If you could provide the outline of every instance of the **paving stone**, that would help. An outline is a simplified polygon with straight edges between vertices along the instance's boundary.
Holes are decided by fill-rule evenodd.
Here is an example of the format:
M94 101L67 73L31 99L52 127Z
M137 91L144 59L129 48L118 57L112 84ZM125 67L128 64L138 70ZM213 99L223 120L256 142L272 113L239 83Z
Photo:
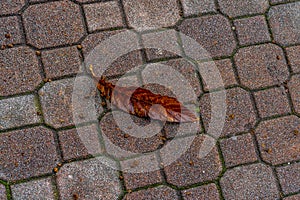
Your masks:
M295 73L299 73L300 71L300 60L299 56L300 52L300 46L294 46L292 47L286 48L286 49L288 60L291 66L293 72Z
M210 184L208 185L200 186L195 188L189 189L182 191L183 199L186 200L203 199L218 200L220 199L219 195L218 190L215 184Z
M0 9L0 15L9 14L18 13L16 12L20 11L25 4L27 2L24 0L3 0L2 2L1 0Z
M195 124L191 126L191 124L189 123L183 123L179 124L175 123L166 123L164 127L164 131L167 139L173 139L174 137L183 136L194 135L202 131L202 128L200 123ZM182 126L182 129L179 129L180 126ZM197 126L198 128L195 127Z
M221 148L224 158L226 167L231 167L237 165L254 162L255 161L257 161L257 155L256 155L254 142L250 133L245 135L238 136L234 136L228 139L225 139L220 142Z
M272 173L272 169L268 166L261 164L251 164L253 165L239 167L226 171L222 178L220 182L223 193L225 199L239 200L244 199L242 200L249 199L262 199L271 200L279 198L279 193L276 184L276 180Z
M6 194L6 190L4 185L0 185L0 200L7 200Z
M294 0L269 0L271 4L284 3L291 2Z
M265 121L260 123L255 132L256 132L257 138L262 159L265 161L274 165L280 164L293 161L299 160L300 156L299 152L300 150L300 134L299 136L300 128L300 119L295 116L287 116L271 120Z
M83 161L75 162L64 165L57 174L57 180L58 188L60 192L60 198L63 199L117 199L122 192L121 188L121 184L118 177L118 172L114 169L115 165L114 161L112 161L106 158L99 157Z
M11 186L12 193L13 199L18 200L43 199L52 200L55 200L53 188L51 181L51 178L45 178L47 179L43 179L32 181L27 182L14 185Z
M81 15L79 6L69 1L61 1L57 2L51 2L43 4L36 4L31 6L25 10L23 14L24 24L25 29L27 37L28 43L38 48L42 48L75 43L84 35L84 29L83 20Z
M151 188L150 188L127 194L126 195L123 199L126 200L146 199L153 199L168 200L173 199L175 200L180 198L177 195L176 190L170 188L166 186L157 186L159 187Z
M268 13L268 17L270 26L272 31L275 42L285 46L285 45L289 45L293 44L298 43L300 42L300 33L299 29L300 23L299 19L300 17L299 13L300 7L300 2L296 2L294 3L285 4L274 6L272 6Z
M38 61L35 55L34 51L27 47L16 47L18 48L7 49L0 52L0 67L1 71L0 80L0 96L3 96L16 94L29 91L33 91L40 83L42 79L40 72Z
M184 20L179 27L179 31L195 40L206 50L210 53L212 57L228 56L231 55L236 46L236 44L232 30L229 22L226 18L221 15L214 15L212 16L205 16L197 18L189 19ZM184 48L191 48L185 41L182 43L185 45Z
M295 163L293 164L281 167L278 167L276 170L278 174L279 180L284 193L285 194L293 193L298 192L300 191L300 172L299 174L300 168L300 163Z
M216 12L216 8L215 4L213 0L206 0L202 1L196 0L181 0L181 1L183 8L183 13L185 17L188 16L201 14L211 12Z
M144 0L124 0L123 2L125 11L128 21L129 25L135 29L139 30L154 29L165 27L173 26L180 18L179 12L179 8L176 0L162 1L163 0L158 1Z
M87 21L89 31L93 31L101 29L106 29L111 28L120 27L124 26L120 8L117 1L111 1L107 2L103 2L99 3L89 4L83 6L85 14Z
M289 92L290 92L293 104L294 107L296 112L299 114L300 114L300 75L296 75L292 77L288 84Z
M24 42L24 38L22 34L21 29L19 25L20 22L18 18L19 17L13 16L9 17L4 17L0 18L0 45L17 44L22 43Z
M298 195L295 195L284 198L284 200L299 200L300 198L300 194L296 194Z
M73 46L74 47L69 47L56 49L42 52L42 61L44 66L44 70L46 74L46 77L51 79L67 75L71 75L80 72L81 66L82 65L81 60L81 56L78 50L77 51L77 47Z
M13 181L22 179L26 179L35 176L40 176L44 174L51 173L53 169L59 161L59 157L56 151L56 147L54 139L54 135L53 131L43 127L33 127L35 128L30 128L8 132L6 133L2 133L0 137L1 142L0 151L0 179L5 180Z
M264 44L262 45L247 47L240 49L234 57L240 80L243 85L252 89L257 89L263 87L271 86L281 84L288 79L289 73L285 58L282 50L279 46L272 44Z
M37 109L36 111L34 96L32 95L26 95L28 96L23 96L6 99L0 100L1 107L0 108L0 130L5 129L36 123L40 122L40 118L37 114Z
M229 0L218 0L220 7L221 11L226 14L230 17L235 17L247 15L263 13L266 11L269 6L268 0L255 0L249 1Z
M175 185L179 187L186 186L197 183L202 182L213 180L217 178L222 169L221 162L219 157L218 152L215 146L213 146L210 152L203 158L199 158L199 151L202 151L202 147L206 139L207 138L203 136L199 137L193 137L185 138L182 142L180 138L179 138L181 145L186 145L184 141L188 139L193 139L191 146L189 146L187 151L176 160L169 165L164 167L164 169L166 176L167 182L171 184ZM162 161L166 166L166 162L162 156Z
M91 125L89 126L79 127L75 129L67 130L62 131L58 132L59 138L64 160L76 159L90 155L92 155L99 154L103 152L103 148L100 143L100 140L98 136L98 130L96 125Z
M269 33L267 24L264 16L256 16L248 18L240 19L234 21L234 26L236 27L237 35L239 40L239 44L242 45L247 45L265 42L267 42L271 40Z
M256 117L252 102L249 93L243 89L239 88L235 88L226 90L226 101L227 109L225 122L221 136L224 136L238 133L248 131L253 127L256 122ZM206 94L200 98L200 114L202 115L202 119L204 123L206 130L208 130L211 119L211 114L210 95ZM218 106L217 104L213 106Z

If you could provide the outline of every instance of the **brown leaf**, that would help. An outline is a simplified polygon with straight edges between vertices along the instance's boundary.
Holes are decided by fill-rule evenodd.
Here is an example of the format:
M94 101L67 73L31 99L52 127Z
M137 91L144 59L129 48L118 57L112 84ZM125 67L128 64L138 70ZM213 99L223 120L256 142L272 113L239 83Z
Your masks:
M149 117L153 119L164 121L173 122L192 122L200 120L188 109L184 106L175 98L152 93L151 91L143 88L129 87L124 87L116 86L102 78L98 82L97 86L102 96L109 100L113 105L122 110L131 114L141 117Z

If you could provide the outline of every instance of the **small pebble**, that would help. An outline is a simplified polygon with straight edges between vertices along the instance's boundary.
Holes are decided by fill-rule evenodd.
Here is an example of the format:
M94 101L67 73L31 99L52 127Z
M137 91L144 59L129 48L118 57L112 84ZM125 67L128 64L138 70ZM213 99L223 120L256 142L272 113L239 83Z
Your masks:
M11 36L8 32L6 35L5 33L5 38L11 38Z
M77 45L77 49L81 50L83 48L82 45Z
M7 46L10 48L14 47L13 46L13 44L8 44Z
M39 56L41 55L41 52L40 51L36 51L36 55Z

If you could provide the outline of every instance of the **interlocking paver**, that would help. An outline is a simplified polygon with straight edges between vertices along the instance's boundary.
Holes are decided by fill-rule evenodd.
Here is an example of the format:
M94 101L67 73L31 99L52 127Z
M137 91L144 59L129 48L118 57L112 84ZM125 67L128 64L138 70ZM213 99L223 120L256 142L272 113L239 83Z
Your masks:
M87 21L89 31L93 31L101 29L106 29L111 28L120 27L124 26L120 8L117 1L110 1L108 2L104 2L89 4L83 6L85 14Z
M5 96L29 91L33 91L40 83L42 79L40 72L38 61L35 55L34 51L27 47L16 47L18 48L7 49L0 52L0 67L1 71L0 76L0 96Z
M188 16L201 14L210 12L214 12L216 11L216 7L214 1L212 0L206 0L202 1L196 0L181 0L182 3L184 16Z
M60 191L60 198L63 199L116 199L120 195L122 191L120 182L118 177L118 173L115 169L115 163L107 158L99 157L83 161L75 162L64 165L57 174L57 180L58 188Z
M43 199L52 200L56 199L55 198L53 188L53 186L51 182L51 178L45 178L47 179L43 179L32 181L27 182L14 185L11 186L12 194L13 199L18 200Z
M300 114L300 75L296 75L292 77L288 84L288 86L291 96L293 104L294 107L296 112L299 114Z
M221 136L224 136L241 132L249 131L253 127L256 122L256 117L254 107L253 107L249 93L243 89L239 88L234 88L232 89L226 90L226 100L227 110L225 122ZM208 129L210 121L211 114L210 95L206 93L200 100L200 111L206 130ZM213 106L218 106L217 104Z
M237 136L230 137L232 138L222 140L220 143L221 148L224 158L226 167L230 167L241 164L249 163L253 162L257 160L257 155L256 155L254 142L250 133L245 135Z
M23 43L24 41L24 37L21 32L21 29L19 25L20 22L18 18L19 17L13 16L9 17L6 17L0 18L0 45L16 44Z
M10 128L37 123L40 122L40 117L38 116L34 101L34 96L32 95L26 95L28 96L23 96L6 99L0 100L0 130Z
M236 46L236 44L230 24L227 18L226 18L221 15L215 15L211 16L205 16L197 18L188 19L184 20L180 26L179 25L179 30L184 34L190 37L198 42L204 49L210 53L212 57L227 56L231 55ZM190 48L188 46L184 48Z
M53 169L59 161L59 157L56 151L56 147L54 139L54 132L46 128L40 126L40 127L29 128L20 130L13 131L1 134L0 138L1 142L0 151L0 178L6 180L13 181L22 179L26 179L35 176L39 176L44 174L51 173Z
M124 0L123 2L126 16L128 20L130 26L138 30L142 30L149 29L166 27L173 26L180 18L179 12L179 8L176 0L163 1L161 0L157 1L145 0Z
M80 72L81 67L82 63L81 60L81 56L79 52L75 46L71 47L69 47L56 49L42 52L42 60L46 77L51 79L67 75L71 75Z
M282 45L288 45L298 43L300 42L300 35L299 28L300 24L299 20L300 16L299 14L300 6L300 2L294 2L296 3L292 3L274 6L269 10L268 15L269 22L274 38L275 42L277 42Z
M42 48L75 43L84 35L84 31L83 20L81 15L79 6L75 4L70 1L61 1L57 2L52 2L41 4L37 4L33 5L26 9L23 14L24 24L25 29L28 43L38 48Z
M290 112L291 110L289 104L287 95L284 88L272 88L266 90L255 92L254 95L256 103L260 117L264 118L265 117L270 117L276 115L286 114Z
M295 195L284 198L284 200L299 200L300 198L300 194L296 194L298 195Z
M6 191L5 186L0 184L0 200L7 200L6 195Z
M285 3L290 2L294 0L269 0L271 4L282 3L287 2Z
M202 147L203 141L205 141L206 137L202 136L200 137L196 137L192 142L191 146L188 147L187 151L176 160L169 165L164 168L167 180L167 182L177 186L186 186L200 182L210 181L216 179L222 169L221 162L216 147L213 147L209 153L204 157L200 159L199 156L199 152ZM185 139L194 139L192 137ZM162 162L165 163L165 161L163 158ZM185 145L184 141L181 145ZM181 140L180 138L176 140Z
M256 130L256 134L261 154L263 160L274 165L299 160L300 156L299 152L300 150L300 134L299 136L300 128L300 119L295 116L288 116L280 118L265 121L260 123Z
M25 5L26 1L27 0L3 0L2 2L1 0L0 9L0 15L8 14L12 14L16 13L21 10L24 5Z
M230 17L236 17L246 15L263 13L266 11L269 6L268 0L254 0L250 1L230 0L218 0L220 7L221 11L226 14Z
M299 174L300 168L300 163L296 163L282 167L279 167L276 169L281 186L284 193L285 194L293 193L298 192L300 191L300 172Z
M234 26L236 27L237 35L239 40L239 44L242 45L247 45L265 42L267 42L271 40L271 38L269 34L268 28L265 17L263 16L256 16L248 18L240 19L234 21Z
M155 199L166 200L175 199L173 200L179 199L175 190L170 188L166 186L157 186L159 187L151 188L150 188L127 194L126 195L123 199L126 200L147 199Z
M276 184L276 180L273 175L271 167L261 164L251 164L253 165L239 167L226 171L220 182L223 193L225 199L239 200L243 199L262 199L271 200L279 198L279 193Z
M217 188L215 184L210 184L208 185L200 186L195 188L189 189L182 191L183 199L186 200L203 199L218 200L220 199L219 194Z
M286 49L288 60L291 66L293 72L295 73L299 73L300 71L300 60L299 56L300 52L300 46L294 46L292 47L286 48Z
M247 47L238 50L237 54L234 57L238 72L239 77L243 85L251 89L255 89L280 84L287 80L289 73L282 49L278 46L273 44L264 44L262 45Z
M201 125L200 123L191 126L191 124L189 123L182 124L170 123L166 123L164 127L164 131L167 139L170 139L175 137L178 136L192 135L196 134L202 130ZM179 128L181 125L182 127L182 129L180 131Z
M79 127L75 129L67 130L62 131L58 132L59 138L60 143L63 155L63 159L66 160L80 158L85 156L99 154L103 152L103 148L100 143L100 139L99 141L97 126L95 125L91 125L89 126Z

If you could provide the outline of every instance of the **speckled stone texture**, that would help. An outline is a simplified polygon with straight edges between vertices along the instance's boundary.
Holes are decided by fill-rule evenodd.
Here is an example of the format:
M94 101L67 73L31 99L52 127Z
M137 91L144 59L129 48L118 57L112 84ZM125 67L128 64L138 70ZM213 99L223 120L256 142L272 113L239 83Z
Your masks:
M276 180L272 173L272 169L268 166L261 164L252 164L254 165L243 166L239 167L226 171L222 178L220 182L224 197L226 199L236 200L257 199L273 200L279 198L279 193L276 184Z
M217 188L215 184L208 184L210 185L206 185L197 187L190 189L189 189L182 191L182 195L184 200L190 200L201 199L218 200L220 199L219 194Z
M64 165L57 174L57 180L58 188L60 191L60 199L73 199L75 198L80 199L116 199L121 193L121 187L118 176L118 172L112 168L115 164L114 162L105 158L100 157L83 161L75 162Z
M221 15L213 15L211 16L205 16L197 18L187 19L183 21L179 27L179 31L197 41L204 49L210 53L212 57L227 56L231 55L236 46L236 45L229 21ZM188 45L184 48L190 48Z
M269 6L268 0L253 0L249 1L231 0L218 0L220 7L221 11L226 14L230 17L235 17L247 15L254 14L264 13L267 9Z
M85 14L87 20L88 28L89 31L93 31L101 29L106 29L124 26L120 8L117 1L111 1L109 2L103 2L91 4L88 4L83 6Z
M53 131L43 127L33 127L35 128L30 128L3 133L1 134L0 139L2 145L0 147L0 152L2 152L0 155L0 179L5 180L13 181L17 180L24 179L36 176L40 176L44 174L51 173L53 169L59 161L59 157L56 151L56 145L54 139L54 135Z
M180 18L179 12L179 8L176 0L163 1L163 0L154 1L150 0L124 0L123 3L126 15L130 26L138 30L144 30L158 28L173 26Z
M279 46L272 44L264 44L262 45L247 47L238 50L234 57L240 80L243 85L252 89L257 89L263 87L271 86L283 83L285 81L288 79L289 73L285 58L282 50Z
M300 114L300 75L294 75L289 82L288 85L289 90L291 95L292 101L295 111L299 114Z
M24 41L24 37L21 31L21 29L19 24L20 22L19 18L15 16L10 16L12 17L6 17L0 18L0 47L1 45L16 44L23 43ZM8 34L10 35L5 35ZM7 37L8 36L10 37Z
M40 83L42 79L40 72L38 61L35 55L34 51L27 47L16 47L18 48L7 49L0 52L0 67L1 71L0 76L0 96L4 96L16 94L29 91L33 91Z
M81 67L82 63L81 60L81 56L77 48L78 47L73 46L71 47L61 48L53 50L43 51L42 54L42 60L46 77L50 79L68 75L76 74L76 73L80 72Z
M294 46L292 47L286 48L286 49L288 60L291 66L293 72L295 73L299 73L300 71L300 60L299 56L300 52L300 46Z
M183 13L185 17L187 16L203 14L203 13L214 12L216 11L216 7L214 1L212 0L206 0L202 1L196 0L181 0L181 1L183 8Z
M6 190L4 185L0 184L0 200L7 200L6 195Z
M221 148L225 162L226 167L231 167L237 165L253 162L257 160L257 155L256 155L254 142L250 133L247 134L239 136L234 136L228 139L223 139L220 143Z
M293 44L298 43L300 42L300 32L299 30L300 22L299 20L300 16L299 12L300 8L300 2L294 2L296 3L292 3L274 6L269 10L268 15L269 22L274 38L275 42L277 42L282 45L289 45Z
M234 21L234 25L236 28L236 30L240 45L247 45L265 42L267 42L271 40L271 38L269 34L268 28L266 20L264 16L256 16L248 18L240 19Z
M256 134L262 159L265 161L274 165L285 163L297 160L300 158L299 150L300 139L299 135L300 129L300 120L298 117L291 115L293 116L288 116L270 120L266 121L260 123L256 130Z
M24 24L27 37L28 43L38 48L42 48L62 45L76 43L84 35L84 31L83 20L81 15L79 6L75 4L70 1L61 1L57 2L51 2L43 4L37 4L33 5L26 9L22 16L24 20Z
M11 14L18 13L18 11L20 11L25 4L26 2L26 0L2 0L0 6L0 15Z
M299 200L300 198L300 194L298 194L284 198L284 200Z
M0 130L26 125L32 124L40 122L40 116L38 116L34 101L34 96L32 95L26 95L28 96L23 96L6 99L0 100Z
M275 170L277 171L281 187L282 187L284 194L295 193L300 191L300 163L296 163L288 165L281 167L279 167Z
M33 181L18 184L14 185L11 186L12 194L13 199L18 200L22 200L41 199L53 200L55 199L52 182L51 183L51 178L47 178L45 179L41 179Z
M226 100L227 110L225 122L221 136L223 136L249 131L253 127L256 122L256 117L252 101L251 100L250 95L246 90L239 88L235 88L226 90ZM210 95L206 94L200 98L200 111L206 130L208 129L211 118L211 114ZM218 106L217 104L213 106Z
M273 4L282 3L287 2L291 2L294 0L270 0L270 3Z
M175 200L179 199L175 190L170 188L166 186L157 186L159 187L151 188L150 188L127 194L126 195L123 199L124 200L128 200L145 199L154 199L167 200L171 200L169 199Z

